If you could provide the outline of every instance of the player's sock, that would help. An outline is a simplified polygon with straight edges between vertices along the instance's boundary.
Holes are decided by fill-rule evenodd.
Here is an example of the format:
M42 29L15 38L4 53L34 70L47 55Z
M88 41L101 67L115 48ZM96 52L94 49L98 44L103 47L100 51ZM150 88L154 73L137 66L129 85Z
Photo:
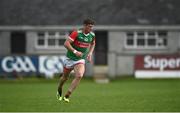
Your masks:
M65 96L67 98L69 98L71 94L71 93L72 92L68 91Z
M60 87L58 90L59 95L61 96L62 94L62 89Z

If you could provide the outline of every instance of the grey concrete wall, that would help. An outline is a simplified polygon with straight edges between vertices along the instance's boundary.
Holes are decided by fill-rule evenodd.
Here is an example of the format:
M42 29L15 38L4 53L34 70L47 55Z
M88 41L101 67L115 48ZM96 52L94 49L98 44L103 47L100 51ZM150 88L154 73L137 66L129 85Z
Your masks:
M120 56L122 55L118 56L117 61L117 68L116 66L117 70L117 76L121 76L124 75L122 76L126 75L124 76L128 75L132 75L134 71L134 56Z
M125 35L124 37L125 33L124 32L116 31L109 31L108 38L108 43L109 41L108 47L109 45L109 50L107 51L112 52L121 53L122 50L124 45L124 39Z
M129 54L126 54L126 51L128 51L124 49L125 39L126 34L125 32L117 31L110 31L109 34L109 43L108 60L108 73L109 77L112 77L124 75L131 75L133 74L134 62L134 55L127 52Z
M9 55L10 53L10 32L1 31L0 34L0 55Z
M94 75L93 64L87 63L86 63L85 67L86 65L86 67L84 75L87 76L93 76Z
M180 32L174 31L175 32L172 31L168 33L168 52L171 53L178 53L178 50L180 46L179 46Z
M116 60L117 62L116 57L117 57L116 53L111 52L109 53L108 54L108 75L110 78L114 78L115 76L116 74L117 76L117 64Z
M108 46L109 44L108 53L108 73L109 77L114 78L114 77L123 73L126 73L126 70L122 71L124 72L121 71L123 63L120 62L119 55L121 55L123 53L124 43L125 36L125 32L115 31L109 31L108 42L109 42Z
M134 59L134 55L132 54L126 54L127 49L126 51L124 48L125 43L125 39L126 35L125 32L114 31L110 31L109 34L109 45L108 62L108 71L109 69L108 73L110 77L113 77L118 76L131 74L132 76L133 71Z
M35 39L37 35L36 36L36 32L32 32L30 31L26 33L26 36L27 40L26 38L27 44L26 42L27 46L26 44L27 49L26 52L28 54L36 54L35 47Z

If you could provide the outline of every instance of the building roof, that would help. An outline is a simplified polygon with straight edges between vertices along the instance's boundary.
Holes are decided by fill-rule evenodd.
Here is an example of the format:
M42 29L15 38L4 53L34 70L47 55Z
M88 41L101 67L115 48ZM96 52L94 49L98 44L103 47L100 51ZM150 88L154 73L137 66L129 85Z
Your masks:
M89 17L95 20L97 25L175 25L180 24L180 17L179 13L180 9L179 4L180 4L180 0L0 0L0 26L15 25L54 25L81 25L83 20L84 19Z

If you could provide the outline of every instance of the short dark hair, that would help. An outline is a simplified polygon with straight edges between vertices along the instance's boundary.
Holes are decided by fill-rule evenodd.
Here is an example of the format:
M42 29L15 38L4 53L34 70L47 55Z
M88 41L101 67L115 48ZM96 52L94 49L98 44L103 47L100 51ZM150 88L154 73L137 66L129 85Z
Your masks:
M84 20L83 23L83 24L87 25L90 24L94 25L95 23L95 21L89 18L88 18Z

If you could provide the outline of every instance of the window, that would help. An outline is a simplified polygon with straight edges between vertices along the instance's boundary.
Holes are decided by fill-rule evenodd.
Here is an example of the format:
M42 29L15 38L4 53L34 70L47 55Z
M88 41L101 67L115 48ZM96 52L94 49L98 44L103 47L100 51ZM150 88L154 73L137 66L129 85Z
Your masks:
M38 32L37 35L37 43L36 41L37 48L46 48L59 49L63 47L65 41L67 36L69 33L67 32L56 32L53 31L49 32Z
M136 31L134 32L127 32L126 35L126 42L125 44L126 48L144 48L146 49L151 48L149 49L154 48L165 48L167 45L167 32L165 31Z
M127 45L132 46L134 45L134 38L133 40L134 34L132 33L127 33L127 38L128 36L127 41Z
M37 45L42 46L46 45L45 44L45 42L44 33L39 33L38 36Z

